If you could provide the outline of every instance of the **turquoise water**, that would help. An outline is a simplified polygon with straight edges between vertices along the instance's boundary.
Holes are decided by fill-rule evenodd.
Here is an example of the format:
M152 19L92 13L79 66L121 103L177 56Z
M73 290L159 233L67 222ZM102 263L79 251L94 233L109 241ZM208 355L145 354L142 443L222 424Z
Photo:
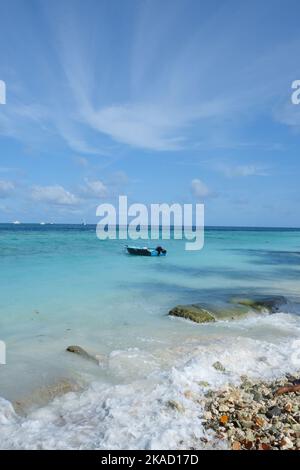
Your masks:
M7 365L0 367L0 395L9 401L28 397L35 390L60 378L67 378L80 381L86 387L100 387L100 391L94 391L89 400L103 401L103 394L115 392L121 385L130 398L129 387L138 386L145 380L157 385L163 374L173 374L174 367L182 371L180 377L186 377L186 364L192 357L203 365L210 354L220 356L231 365L233 359L244 354L243 364L235 364L232 370L232 378L243 372L271 375L294 366L287 363L289 355L286 346L299 337L300 267L300 230L258 229L206 229L204 249L197 252L185 252L183 240L160 241L168 250L167 258L133 257L125 253L124 241L114 240L101 241L96 238L95 227L20 225L16 226L1 224L0 229L0 339L5 341L7 346ZM169 309L179 303L208 302L218 304L234 295L275 294L285 295L290 300L284 311L274 315L234 322L224 322L208 325L199 325L166 316ZM64 430L65 447L102 448L117 441L117 431L114 439L98 429L103 420L99 415L97 439L92 438L86 443L73 443L70 430ZM103 358L100 367L64 351L69 344L77 344ZM197 374L204 378L206 373L217 386L219 379L208 369L198 365ZM139 437L132 441L132 447L148 447ZM17 427L6 437L11 447ZM123 418L116 413L115 430ZM23 447L34 447L34 436ZM165 445L177 447L170 436ZM154 407L142 413L157 413ZM267 362L262 363L257 357L266 357ZM180 387L176 381L176 394ZM187 418L187 428L191 424Z

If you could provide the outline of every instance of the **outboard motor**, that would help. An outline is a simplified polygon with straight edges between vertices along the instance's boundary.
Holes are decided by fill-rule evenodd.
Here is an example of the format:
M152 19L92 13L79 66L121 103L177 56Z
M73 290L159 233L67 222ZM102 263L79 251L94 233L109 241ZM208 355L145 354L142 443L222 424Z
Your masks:
M158 252L158 256L161 254L166 254L167 251L163 248L161 246L157 246L159 247L156 247L156 251Z

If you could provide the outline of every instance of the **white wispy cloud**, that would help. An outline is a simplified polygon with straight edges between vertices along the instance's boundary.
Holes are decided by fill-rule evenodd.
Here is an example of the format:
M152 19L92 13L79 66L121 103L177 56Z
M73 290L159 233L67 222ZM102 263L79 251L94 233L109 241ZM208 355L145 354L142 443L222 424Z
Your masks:
M48 127L50 116L48 110L40 104L38 104L32 101L24 102L24 97L21 103L17 98L12 98L6 105L1 108L0 119L0 135L5 135L25 142L33 140L32 129L39 129L39 136L41 132L45 136L49 131ZM37 139L36 135L33 139Z
M134 147L159 151L181 150L188 145L184 130L193 124L195 121L215 118L220 116L225 113L230 104L227 99L222 98L218 100L213 100L196 105L183 105L179 107L175 105L164 106L160 103L151 103L145 102L124 104L96 109L92 103L88 106L82 106L81 113L85 123L90 125L94 129L104 134L121 143L124 143Z
M5 180L0 180L0 198L4 198L8 197L13 193L15 189L15 185L13 182Z
M241 144L238 131L240 125L258 114L274 119L273 107L281 98L285 99L290 76L294 73L300 42L279 34L270 38L261 26L269 16L269 6L261 5L226 3L207 15L201 15L196 7L199 21L193 22L193 12L186 8L184 2L141 2L129 23L130 34L123 41L115 42L115 17L100 1L93 13L86 7L89 14L89 28L81 20L81 10L68 3L44 6L50 36L48 42L39 46L41 51L51 42L60 66L45 85L45 93L39 105L29 99L5 109L0 118L1 131L10 136L27 141L42 134L50 139L55 133L73 150L82 154L111 155L110 145L121 145L154 151L171 151L204 146L212 148L230 147L233 139ZM253 26L256 30L257 42L261 41L262 47L254 47L251 40ZM292 126L291 120L282 116L281 122ZM181 28L186 21L190 28Z
M217 167L218 171L219 171L229 178L239 177L258 176L268 176L268 170L264 167L258 165L252 164L242 165L238 165L234 166L222 164Z
M14 172L18 172L20 171L19 168L11 167L0 167L0 173L7 173Z
M31 193L31 198L35 201L64 206L72 206L76 205L80 203L80 199L74 194L67 190L63 187L59 185L55 185L51 186L33 186Z
M100 180L91 180L87 178L85 178L85 182L84 186L81 187L82 196L90 198L103 198L107 196L108 194L108 189L106 185Z
M114 173L113 174L111 178L111 183L112 185L120 187L125 186L129 183L130 180L129 177L126 172L120 170Z
M140 148L163 151L166 150L175 150L180 149L184 138L180 136L172 137L175 127L180 128L180 122L174 122L174 119L168 118L165 111L164 115L159 108L150 107L146 105L120 105L94 110L91 108L83 113L86 123L90 124L93 128L109 136L116 141Z
M79 156L77 156L73 158L73 161L78 165L84 168L87 168L89 165L89 160L87 158Z
M198 199L206 199L215 196L215 194L204 182L199 179L193 179L191 183L191 190L194 197Z
M277 107L274 111L274 116L277 121L290 127L296 132L298 133L300 130L300 105L297 105L293 104L289 101Z
M56 131L69 147L69 148L78 153L94 155L105 153L102 149L98 148L90 143L84 136L80 125L78 125L78 122L73 122L73 118L70 116L66 116L63 119L53 116L53 122L56 127Z

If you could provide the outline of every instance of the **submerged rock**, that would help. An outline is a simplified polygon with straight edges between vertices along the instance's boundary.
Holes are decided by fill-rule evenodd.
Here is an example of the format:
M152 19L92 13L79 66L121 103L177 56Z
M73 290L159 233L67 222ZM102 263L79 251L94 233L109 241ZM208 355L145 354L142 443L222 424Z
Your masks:
M71 352L80 356L84 358L85 359L92 361L98 364L98 366L101 358L97 355L93 355L84 350L82 347L75 345L71 345L66 348L66 351Z
M195 322L200 323L214 322L218 320L233 320L241 318L248 316L249 312L249 308L243 305L239 305L225 304L212 306L208 305L198 304L191 304L189 305L178 305L169 311L169 315L176 316L188 319Z
M274 313L279 311L281 306L287 302L286 298L282 296L275 296L267 297L259 296L255 296L252 298L232 298L230 303L248 307L254 310L259 312L263 312Z
M218 320L234 320L263 313L274 313L279 311L282 305L287 302L286 298L282 296L273 296L269 297L263 296L255 296L250 298L243 298L236 297L232 298L227 302L217 302L213 305L209 304L202 304L198 303L183 305L177 305L169 311L169 315L185 318L198 323L214 322Z
M53 383L50 383L32 390L28 396L24 396L17 399L13 401L13 406L15 411L18 415L25 416L27 412L38 406L41 407L47 405L48 403L56 398L71 392L76 392L82 390L82 384L78 383L71 379L67 378L60 378Z
M213 314L204 308L200 306L192 304L193 305L178 305L169 311L169 315L183 318L188 319L195 322L200 323L214 322L215 320Z
M224 372L225 372L225 368L222 364L221 362L217 361L213 364L213 366L214 368L219 371Z
M184 408L178 401L174 400L169 400L167 403L168 406L172 409L182 413L183 411L184 413Z
M198 384L199 386L204 387L209 387L210 384L206 381L199 381Z
M9 423L10 421L15 419L16 417L15 411L13 406L9 401L5 399L0 397L0 423L1 425L5 425Z

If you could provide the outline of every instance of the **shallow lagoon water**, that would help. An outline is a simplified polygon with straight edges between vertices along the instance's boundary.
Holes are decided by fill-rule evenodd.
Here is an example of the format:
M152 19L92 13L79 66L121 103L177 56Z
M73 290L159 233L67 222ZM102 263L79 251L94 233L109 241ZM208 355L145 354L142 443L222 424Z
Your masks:
M7 365L0 367L0 396L9 401L27 399L39 388L65 378L81 383L85 392L71 393L41 407L33 403L28 415L21 417L14 414L7 401L0 401L2 448L179 448L182 442L192 442L200 437L202 430L192 402L188 402L182 393L187 389L202 393L199 381L207 380L213 388L229 381L238 381L241 373L261 377L272 377L297 368L291 359L291 347L300 336L300 276L300 231L272 229L206 229L204 249L198 252L186 252L182 240L159 241L168 249L168 256L163 258L145 258L126 255L123 240L98 241L94 227L21 225L0 225L0 338L7 343ZM284 294L289 300L283 312L230 322L201 325L166 316L169 309L179 303L208 302L213 304L225 301L232 296L259 294ZM69 344L77 344L106 359L98 366L64 351ZM178 419L165 403L174 398L183 404L185 411ZM229 373L221 374L211 367L217 359L224 364Z

